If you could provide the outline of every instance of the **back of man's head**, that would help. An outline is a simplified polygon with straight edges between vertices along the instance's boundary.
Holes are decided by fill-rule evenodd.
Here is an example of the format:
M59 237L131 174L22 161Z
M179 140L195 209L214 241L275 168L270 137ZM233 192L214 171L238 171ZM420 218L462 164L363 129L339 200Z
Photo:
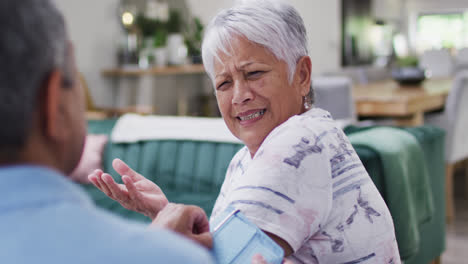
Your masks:
M39 104L39 95L51 72L55 69L59 69L63 74L63 86L70 86L73 81L73 73L71 72L68 53L68 40L63 17L50 0L0 0L0 123L2 127L0 131L0 155L14 158L25 144L31 130L33 115Z

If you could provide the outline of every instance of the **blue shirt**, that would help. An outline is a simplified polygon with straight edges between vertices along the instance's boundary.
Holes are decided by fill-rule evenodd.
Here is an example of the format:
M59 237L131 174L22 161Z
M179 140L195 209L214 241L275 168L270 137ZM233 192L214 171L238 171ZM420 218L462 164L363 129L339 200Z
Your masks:
M46 168L31 166L14 166L0 168L0 263L70 263L110 263L114 264L119 263L131 264L142 263L212 263L211 255L200 246L170 231L159 229L148 229L142 225L124 220L98 209L80 188L65 178L62 174Z

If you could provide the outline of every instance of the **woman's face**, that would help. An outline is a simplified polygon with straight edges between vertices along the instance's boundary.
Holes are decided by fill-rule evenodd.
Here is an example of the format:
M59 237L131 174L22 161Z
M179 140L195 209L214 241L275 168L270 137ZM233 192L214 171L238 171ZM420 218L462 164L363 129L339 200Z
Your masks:
M288 68L286 63L277 59L272 53L262 46L251 42L242 37L237 37L232 43L231 55L220 53L221 63L215 59L214 70L214 82L219 109L227 126L234 135L246 144L252 156L254 155L268 134L276 127L292 116L304 112L303 99L310 89L310 74L311 66L309 57L303 57L298 62L292 83L288 82Z

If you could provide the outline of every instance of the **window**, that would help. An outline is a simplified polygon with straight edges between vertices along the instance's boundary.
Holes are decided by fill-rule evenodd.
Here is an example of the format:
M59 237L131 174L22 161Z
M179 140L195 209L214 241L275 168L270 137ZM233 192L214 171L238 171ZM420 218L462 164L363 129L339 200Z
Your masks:
M468 12L453 12L455 13L431 14L422 14L418 16L417 23L417 40L416 47L418 52L421 53L429 49L439 49L443 48L452 49L459 49L464 47L468 47Z

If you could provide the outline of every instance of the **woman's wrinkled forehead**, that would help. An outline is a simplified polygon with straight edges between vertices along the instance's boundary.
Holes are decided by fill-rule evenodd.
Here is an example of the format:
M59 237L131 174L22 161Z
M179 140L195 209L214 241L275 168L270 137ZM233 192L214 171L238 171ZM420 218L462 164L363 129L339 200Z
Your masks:
M224 68L226 61L236 61L237 66L241 66L246 63L257 62L264 62L262 61L255 61L259 59L256 57L250 56L246 49L251 50L255 49L257 54L263 52L274 58L274 60L280 61L282 59L279 58L271 51L266 47L260 44L254 42L241 35L236 34L230 37L229 41L225 42L223 46L219 48L215 51L213 65L215 76L218 74L217 69Z

